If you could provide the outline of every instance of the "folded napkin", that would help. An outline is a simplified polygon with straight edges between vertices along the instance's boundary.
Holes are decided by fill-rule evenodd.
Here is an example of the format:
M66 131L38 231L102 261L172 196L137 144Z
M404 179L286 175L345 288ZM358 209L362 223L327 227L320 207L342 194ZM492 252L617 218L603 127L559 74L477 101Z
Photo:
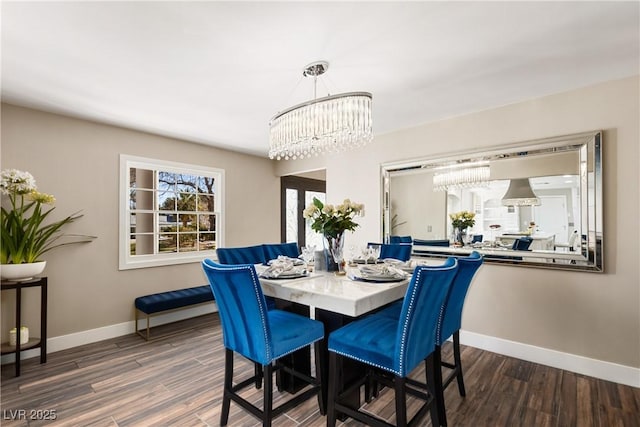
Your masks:
M417 261L411 260L404 261L396 260L385 260L386 264L396 268L397 269L401 270L404 272L412 273L416 266L421 265L416 262ZM391 261L396 261L394 262L389 262Z
M283 256L279 256L278 258L270 261L270 265L261 275L262 277L267 278L290 277L298 277L306 275L306 268L303 266L296 266L296 259Z
M394 266L387 264L380 264L378 265L365 265L360 267L359 269L361 277L366 278L388 278L401 279L406 277L406 273L399 269Z
M416 267L424 266L428 266L429 264L427 262L423 261L408 260L408 261L393 266L395 267L407 273L408 273L412 274L414 271Z
M294 265L303 265L304 263L303 259L289 257L284 255L280 255L275 259L271 260L266 264L271 265L274 263L290 262Z

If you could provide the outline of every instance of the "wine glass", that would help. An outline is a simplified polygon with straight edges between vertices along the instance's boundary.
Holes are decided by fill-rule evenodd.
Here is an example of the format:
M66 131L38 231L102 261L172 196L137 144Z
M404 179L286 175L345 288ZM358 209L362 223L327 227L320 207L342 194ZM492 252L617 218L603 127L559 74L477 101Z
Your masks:
M308 271L312 271L313 270L315 254L315 249L316 249L315 245L312 245L308 246L303 246L301 249L301 256L305 264Z
M380 251L381 247L378 245L370 245L368 248L368 257L372 259L374 264L378 262L377 261L380 255Z
M364 261L364 264L367 264L368 260L370 256L370 247L366 246L365 246L361 248L361 255Z
M359 252L359 250L358 246L354 245L350 245L348 249L348 253L347 254L349 262L350 265L354 265Z

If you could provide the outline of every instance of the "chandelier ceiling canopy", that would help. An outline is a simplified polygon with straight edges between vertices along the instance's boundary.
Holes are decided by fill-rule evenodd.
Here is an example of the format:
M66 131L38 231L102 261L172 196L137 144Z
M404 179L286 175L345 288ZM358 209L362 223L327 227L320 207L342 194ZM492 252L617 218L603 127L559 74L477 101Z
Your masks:
M325 61L320 61L307 65L303 70L303 75L314 79L314 99L291 107L275 115L269 123L270 129L270 146L269 157L274 160L303 158L328 152L335 152L365 145L372 140L372 116L371 112L372 96L369 92L352 92L316 98L317 78L328 69L329 63Z
M528 178L520 178L518 179L511 179L508 189L501 201L503 206L538 206L542 203L532 189Z

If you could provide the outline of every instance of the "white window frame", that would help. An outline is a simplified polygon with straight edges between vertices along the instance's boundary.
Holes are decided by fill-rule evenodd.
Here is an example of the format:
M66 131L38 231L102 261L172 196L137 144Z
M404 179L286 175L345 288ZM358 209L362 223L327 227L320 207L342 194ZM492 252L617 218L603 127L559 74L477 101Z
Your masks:
M214 210L216 217L216 247L224 247L224 193L225 173L224 169L195 165L121 154L120 158L119 225L119 269L123 270L199 262L206 258L216 258L215 249L190 252L164 253L137 255L130 255L131 233L131 211L129 201L130 178L129 169L136 168L201 176L213 177L216 183L215 187ZM159 234L159 225L155 219L153 233L156 239ZM154 205L154 210L158 208Z

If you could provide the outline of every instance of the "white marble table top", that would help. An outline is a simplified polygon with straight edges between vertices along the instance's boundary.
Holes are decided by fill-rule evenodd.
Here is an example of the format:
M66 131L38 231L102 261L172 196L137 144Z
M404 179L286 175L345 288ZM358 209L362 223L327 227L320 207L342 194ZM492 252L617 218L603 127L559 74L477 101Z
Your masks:
M271 279L259 278L265 295L354 317L359 316L396 300L403 298L410 279L410 275L404 280L396 282L373 283L350 280L346 275L339 276L332 272L311 272L307 277L292 279ZM430 260L426 263L436 265L442 264L443 260ZM259 274L267 268L262 265L256 265L256 269Z

